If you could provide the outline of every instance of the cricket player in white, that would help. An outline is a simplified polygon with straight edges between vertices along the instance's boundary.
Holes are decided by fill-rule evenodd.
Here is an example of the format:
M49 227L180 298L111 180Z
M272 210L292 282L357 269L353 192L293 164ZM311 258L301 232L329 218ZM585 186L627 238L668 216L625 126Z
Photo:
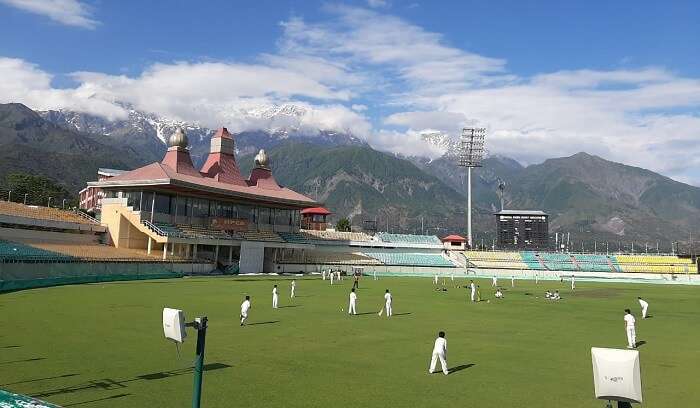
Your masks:
M333 285L334 279L334 273L335 272L331 271L329 273L330 284Z
M290 298L294 298L295 296L295 289L296 285L295 280L292 280L291 285Z
M322 280L324 280L325 282L326 278L326 271L324 268L322 271Z
M349 303L348 314L356 315L357 314L356 310L357 296L355 292L355 289L353 288L349 296Z
M497 277L494 275L492 278L492 287L497 287Z
M628 343L628 348L631 349L636 348L636 340L635 321L634 317L629 309L625 309L625 314L624 318L627 337Z
M538 284L538 275L539 274L535 273L535 283Z
M435 372L436 364L439 358L441 365L444 375L448 375L448 370L446 357L447 353L447 343L445 337L445 332L440 331L436 340L435 339L434 347L432 353L431 361L429 369L429 373L431 374Z
M243 326L245 321L248 317L248 312L251 307L250 296L246 296L244 301L243 301L241 305L240 316L240 326Z
M470 281L470 288L471 302L475 302L476 300L476 286L473 281Z
M649 306L648 302L647 302L640 297L638 297L638 300L640 305L642 309L642 315L644 319L647 317L648 306Z
M386 317L391 317L393 313L392 310L392 296L389 290L387 288L384 296L385 302Z
M438 283L438 276L436 273L434 276L434 284L437 285Z
M277 307L278 309L278 294L277 285L274 285L272 292L272 307L276 309Z
M575 290L575 277L576 276L572 275L571 280L571 289L574 290Z
M511 279L511 286L514 287L514 276L512 276Z

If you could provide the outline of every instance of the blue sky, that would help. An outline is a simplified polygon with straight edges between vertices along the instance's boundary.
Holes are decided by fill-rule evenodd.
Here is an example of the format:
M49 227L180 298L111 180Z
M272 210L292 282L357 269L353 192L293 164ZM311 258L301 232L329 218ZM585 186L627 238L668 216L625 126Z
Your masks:
M378 148L405 154L426 153L420 135L429 131L455 135L463 125L473 124L489 128L489 150L531 163L584 150L616 161L647 167L683 181L700 184L700 63L700 6L698 2L612 1L358 1L354 2L284 1L229 2L155 1L0 0L0 74L7 79L0 84L0 102L19 101L37 109L67 108L119 119L125 113L114 101L127 102L142 110L211 126L226 124L237 130L266 125L246 115L254 106L294 103L309 111L303 120L305 126L354 132ZM426 154L437 156L439 149Z

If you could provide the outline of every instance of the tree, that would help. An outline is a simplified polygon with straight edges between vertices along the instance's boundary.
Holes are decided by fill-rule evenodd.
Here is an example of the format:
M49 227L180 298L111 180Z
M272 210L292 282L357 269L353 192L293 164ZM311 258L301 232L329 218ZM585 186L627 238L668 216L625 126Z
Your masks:
M351 230L351 225L350 221L346 218L341 218L336 224L336 229L337 231L346 232L350 232Z
M67 205L76 205L76 199L65 187L46 177L21 173L13 173L6 175L3 185L0 189L12 190L12 201L23 203L25 194L27 194L27 204L33 204L46 206L48 203L48 198L52 197L52 206L61 206L63 198L67 200Z

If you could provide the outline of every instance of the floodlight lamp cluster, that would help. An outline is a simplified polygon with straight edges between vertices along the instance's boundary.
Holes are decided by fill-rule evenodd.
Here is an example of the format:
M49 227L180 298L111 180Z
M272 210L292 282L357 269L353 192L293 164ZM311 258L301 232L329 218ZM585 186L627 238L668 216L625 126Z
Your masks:
M485 142L486 128L463 128L462 134L460 138L458 160L458 165L464 167L480 167L485 153Z

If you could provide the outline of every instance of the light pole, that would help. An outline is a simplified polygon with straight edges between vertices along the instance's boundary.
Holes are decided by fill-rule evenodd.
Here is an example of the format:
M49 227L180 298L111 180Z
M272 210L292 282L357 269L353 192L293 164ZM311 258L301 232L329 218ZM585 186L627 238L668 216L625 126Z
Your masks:
M23 204L26 205L27 203L27 201L28 193L25 193L24 195L24 199Z
M66 199L63 199L62 202L62 209L65 210L65 207Z
M51 204L52 197L49 197L48 200L47 207L50 207L50 202Z
M477 167L481 167L481 162L484 155L484 141L486 133L486 128L463 128L459 144L458 159L458 165L467 168L467 242L470 248L473 248L472 223L472 199L471 178L472 168Z

